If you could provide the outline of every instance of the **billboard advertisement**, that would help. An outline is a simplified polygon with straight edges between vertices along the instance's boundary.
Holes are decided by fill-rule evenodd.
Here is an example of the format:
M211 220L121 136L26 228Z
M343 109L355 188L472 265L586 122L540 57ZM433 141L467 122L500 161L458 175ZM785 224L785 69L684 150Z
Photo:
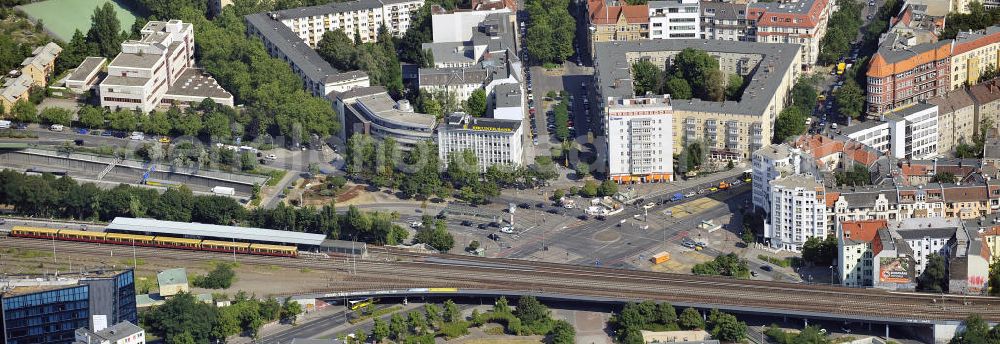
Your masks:
M882 257L880 260L880 275L879 280L883 283L910 283L911 281L909 270L909 264L907 260L903 258L891 257Z

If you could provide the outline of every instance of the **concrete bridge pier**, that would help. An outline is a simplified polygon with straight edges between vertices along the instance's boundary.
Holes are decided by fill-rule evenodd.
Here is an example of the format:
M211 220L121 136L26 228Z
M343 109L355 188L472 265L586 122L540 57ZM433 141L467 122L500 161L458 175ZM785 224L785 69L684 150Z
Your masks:
M950 324L946 323L947 324L934 324L932 329L933 333L933 341L936 343L946 343L950 341L955 335L959 328L959 323Z

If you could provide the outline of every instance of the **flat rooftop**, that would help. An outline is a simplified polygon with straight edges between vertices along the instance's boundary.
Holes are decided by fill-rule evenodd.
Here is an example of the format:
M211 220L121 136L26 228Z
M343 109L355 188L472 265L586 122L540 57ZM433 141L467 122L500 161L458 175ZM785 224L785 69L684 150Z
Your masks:
M81 281L110 278L130 270L108 269L110 270L96 270L83 273L72 273L74 272L61 273L57 276L51 275L31 275L15 276L0 278L0 298L4 298L21 295L74 287L82 285Z
M134 86L132 87L142 86L150 82L152 79L148 78L134 77L125 77L113 75L108 75L101 83L101 85L110 86Z
M106 231L112 232L165 234L175 236L209 238L228 240L234 240L317 246L323 242L325 235L258 228L217 225L157 220L144 218L133 218L117 217L106 227Z
M276 16L278 20L310 17L317 16L321 16L334 13L339 13L359 11L377 8L382 6L381 2L377 0L356 0L358 1L338 2L334 2L322 5L310 6L288 9L272 12Z
M101 67L106 60L106 58L102 57L87 57L70 75L66 80L79 81L86 81L87 77L93 73L93 72Z
M446 122L446 128L452 131L461 130L483 132L516 132L521 126L521 120L510 120L487 118L476 118L463 113L456 113L448 116Z
M357 101L379 118L388 122L399 124L404 126L421 127L429 130L433 128L436 123L436 118L432 115L400 110L396 108L396 102L386 93L378 93L376 94L361 96Z
M517 107L521 107L523 98L521 92L520 84L514 83L509 84L501 84L494 87L495 99L495 107L498 108Z
M146 54L124 53L120 53L110 62L109 67L139 68L152 69L156 62L160 59L162 55L156 54Z
M165 94L169 95L195 97L226 98L232 98L233 96L219 85L216 80L201 69L193 68L186 68L172 86L169 87Z
M599 89L603 97L630 98L635 97L631 72L631 65L627 59L626 53L678 52L687 48L699 49L710 52L734 54L755 55L761 58L750 78L740 101L711 102L698 99L683 100L675 99L671 102L674 110L695 111L742 115L759 115L764 114L771 99L777 94L783 78L790 68L800 68L792 63L799 54L800 46L796 44L744 42L695 39L673 39L671 40L653 40L618 42L604 42L595 44L595 72L599 77Z

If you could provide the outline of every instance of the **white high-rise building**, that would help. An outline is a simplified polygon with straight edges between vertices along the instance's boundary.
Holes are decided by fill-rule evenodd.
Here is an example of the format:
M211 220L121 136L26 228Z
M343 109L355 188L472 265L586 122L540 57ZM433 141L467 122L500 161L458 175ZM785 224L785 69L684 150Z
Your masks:
M771 210L770 201L770 182L780 177L801 173L801 160L800 151L785 144L773 144L755 151L752 156L752 194L753 204L755 208L764 211L765 214L769 214Z
M771 200L770 223L765 224L764 237L770 241L770 245L775 248L794 251L800 251L803 244L811 237L825 238L827 234L826 217L825 188L821 183L817 182L811 174L798 174L772 181L770 196Z
M612 180L622 183L637 182L670 181L673 177L673 112L669 95L627 99L613 98L608 100L606 127L608 149L609 175Z
M651 39L691 39L698 38L700 33L699 25L700 17L700 0L659 0L659 1L648 1L649 24L650 26L649 30Z

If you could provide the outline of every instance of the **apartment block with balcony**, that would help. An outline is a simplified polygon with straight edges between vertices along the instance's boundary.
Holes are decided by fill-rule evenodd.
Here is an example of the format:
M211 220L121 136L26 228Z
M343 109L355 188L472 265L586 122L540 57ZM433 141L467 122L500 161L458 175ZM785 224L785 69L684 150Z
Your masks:
M990 69L995 70L1000 66L1000 60L998 60L998 49L1000 49L1000 26L992 26L978 32L959 32L951 47L951 81L949 91L968 85L974 85L980 82L980 75L985 71Z
M295 8L271 12L265 14L273 20L280 22L290 29L302 41L314 49L326 31L342 30L351 38L360 37L362 43L377 41L380 27L384 26L390 34L400 37L408 30L411 18L424 4L424 0L356 0L345 2L336 2L320 5Z
M676 55L686 48L702 49L717 59L724 74L743 74L748 84L739 101L714 102L697 99L671 101L674 116L673 131L673 151L680 152L686 146L695 142L704 142L709 150L716 150L719 154L749 159L752 153L768 144L771 140L774 119L789 101L790 90L799 75L800 46L789 44L772 44L692 39L679 40L652 40L641 42L612 42L598 43L595 47L595 75L598 94L597 106L605 115L610 104L607 100L613 98L619 99L635 97L630 66L641 60L647 60L663 69L669 67Z
M808 70L817 62L820 42L826 34L828 21L833 11L834 6L832 0L798 0L794 1L759 2L748 5L748 20L754 23L751 35L756 42L777 43L788 43L801 45L801 61L803 70Z
M752 25L756 21L751 21L748 17L748 5L745 3L714 1L701 1L700 6L700 30L701 28L700 38L714 40L739 41L748 41L754 39Z
M610 99L606 122L609 169L610 179L620 183L637 182L658 182L673 180L673 112L669 95L619 99L614 98Z
M953 156L956 147L962 144L972 144L976 126L975 115L975 103L966 89L958 89L947 93L942 97L927 100L929 104L937 105L939 109L938 126L938 156Z
M804 243L811 237L825 238L828 232L827 224L825 187L821 183L817 182L812 174L799 174L777 179L770 183L770 201L771 205L770 216L764 227L764 238L768 240L771 247L784 250L800 251Z
M698 38L700 34L699 23L700 19L699 10L700 0L659 0L648 2L649 26L649 38L654 39L685 39Z

